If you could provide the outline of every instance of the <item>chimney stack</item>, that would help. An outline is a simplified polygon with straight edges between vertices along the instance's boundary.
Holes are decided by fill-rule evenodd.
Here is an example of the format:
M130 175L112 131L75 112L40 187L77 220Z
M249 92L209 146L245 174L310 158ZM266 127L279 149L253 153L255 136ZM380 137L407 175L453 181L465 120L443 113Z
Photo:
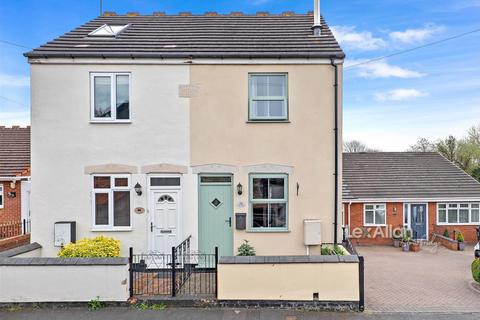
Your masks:
M312 28L314 33L314 35L320 36L321 34L322 27L321 22L321 15L320 0L314 0L314 23Z

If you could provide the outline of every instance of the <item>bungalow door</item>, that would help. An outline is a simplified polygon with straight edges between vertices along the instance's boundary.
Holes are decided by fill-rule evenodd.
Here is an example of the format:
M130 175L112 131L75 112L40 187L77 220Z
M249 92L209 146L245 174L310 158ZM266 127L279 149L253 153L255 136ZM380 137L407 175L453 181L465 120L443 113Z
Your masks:
M415 239L427 239L427 204L410 204L410 222L412 233L412 237Z

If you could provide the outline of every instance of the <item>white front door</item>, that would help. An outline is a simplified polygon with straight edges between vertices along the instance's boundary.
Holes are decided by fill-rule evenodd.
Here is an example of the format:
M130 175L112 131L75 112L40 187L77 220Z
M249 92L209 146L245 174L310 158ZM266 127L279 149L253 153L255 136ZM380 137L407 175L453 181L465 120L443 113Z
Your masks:
M158 253L168 254L171 253L172 247L176 247L179 243L178 225L179 221L179 191L154 190L156 191L151 191L152 209L150 212L152 213L150 230L152 234L152 250Z

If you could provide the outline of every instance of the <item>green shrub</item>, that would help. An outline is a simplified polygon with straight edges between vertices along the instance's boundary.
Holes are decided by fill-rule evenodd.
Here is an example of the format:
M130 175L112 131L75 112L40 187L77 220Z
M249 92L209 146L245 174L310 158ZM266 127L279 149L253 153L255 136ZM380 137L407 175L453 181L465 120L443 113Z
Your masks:
M464 242L464 236L462 232L458 231L456 235L456 240L459 242Z
M472 275L475 281L479 283L480 283L480 259L477 259L473 261L472 266Z
M244 242L238 249L238 256L255 256L256 254L254 247L250 245L248 240L244 240Z
M120 241L112 238L108 238L103 236L100 236L92 239L86 238L80 240L76 243L68 243L62 248L58 254L59 257L66 258L95 258L116 257L120 257Z
M322 246L321 249L321 255L333 255L334 253L333 249L329 248L331 247L326 246Z
M446 228L443 234L444 237L449 238L450 238L449 232Z

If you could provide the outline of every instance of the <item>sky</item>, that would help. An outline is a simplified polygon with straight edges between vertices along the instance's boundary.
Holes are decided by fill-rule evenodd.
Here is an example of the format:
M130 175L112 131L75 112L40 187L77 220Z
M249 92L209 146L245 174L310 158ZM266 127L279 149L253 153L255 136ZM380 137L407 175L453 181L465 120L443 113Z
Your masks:
M371 147L385 151L404 151L420 137L436 140L451 135L462 137L471 126L480 124L480 32L474 33L420 49L370 63L366 61L406 50L480 29L480 0L321 0L322 14L334 31L346 54L344 81L344 140L359 140ZM99 14L99 0L0 0L0 125L29 125L29 67L23 53L81 25ZM248 13L267 11L274 13L289 11L304 13L313 9L313 0L103 0L103 6L105 11L115 11L120 14L132 11L149 14L155 11L164 11L170 14L186 11L194 13L242 11Z

